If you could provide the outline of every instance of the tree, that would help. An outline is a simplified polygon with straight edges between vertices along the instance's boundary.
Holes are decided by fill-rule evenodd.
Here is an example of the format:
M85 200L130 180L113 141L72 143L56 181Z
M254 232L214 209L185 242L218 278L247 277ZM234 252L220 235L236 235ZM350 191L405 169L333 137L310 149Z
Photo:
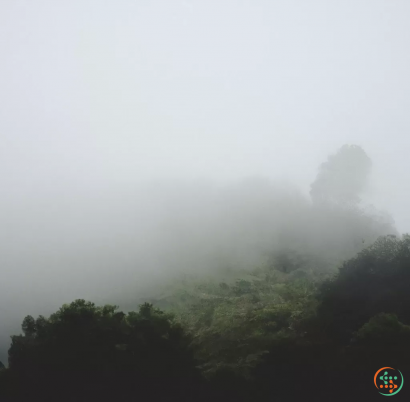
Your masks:
M70 304L64 305L47 319L41 316L36 320L30 316L25 318L22 326L24 335L12 336L12 344L9 350L9 369L11 374L18 378L21 400L40 398L45 401L50 400L73 400L81 396L85 400L136 400L135 391L142 399L163 400L165 394L169 400L193 400L192 390L199 384L199 374L195 368L195 362L189 347L190 339L172 317L147 303L141 305L139 311L126 314L118 311L116 306L107 305L100 308L84 300L76 300Z
M355 204L360 201L359 195L366 183L371 167L371 160L360 146L354 145L345 145L340 148L336 154L329 156L328 160L321 165L316 179L311 185L311 189L310 193L313 201L319 203L330 203L335 202L341 204Z
M319 313L326 327L327 332L334 338L346 343L352 338L352 334L368 321L372 317L380 313L386 313L397 314L398 319L405 324L410 324L410 313L408 307L410 303L410 236L405 236L401 239L395 236L391 235L379 238L374 244L360 252L356 257L345 262L340 269L338 275L333 279L325 282L321 289L321 304L319 308Z

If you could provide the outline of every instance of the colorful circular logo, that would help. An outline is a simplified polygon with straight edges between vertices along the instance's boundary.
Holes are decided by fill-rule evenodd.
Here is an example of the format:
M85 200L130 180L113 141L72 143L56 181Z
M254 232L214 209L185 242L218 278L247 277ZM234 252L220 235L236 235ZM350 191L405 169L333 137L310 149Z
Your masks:
M403 385L403 376L400 371L390 367L383 367L377 371L374 377L374 382L376 387L379 391L380 394L387 396L391 396L396 394L402 389Z

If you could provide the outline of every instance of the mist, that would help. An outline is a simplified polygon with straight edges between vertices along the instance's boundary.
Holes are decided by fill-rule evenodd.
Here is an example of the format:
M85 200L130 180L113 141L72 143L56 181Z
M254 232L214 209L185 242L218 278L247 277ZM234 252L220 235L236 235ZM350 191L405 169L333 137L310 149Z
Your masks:
M383 234L410 232L409 191L407 183L410 116L409 78L410 5L404 1L347 1L333 5L326 1L255 2L177 1L146 4L129 1L101 2L91 1L60 4L44 1L5 1L0 4L0 127L0 182L3 190L0 205L0 307L0 360L5 363L10 334L19 333L24 315L50 314L63 303L80 298L106 303L129 303L179 273L215 273L222 267L240 268L260 264L276 249L291 248L321 256L324 267L335 268L341 260L351 256ZM323 209L313 205L308 192L321 163L343 144L360 144L372 160L372 174L362 194L360 208L366 214L349 214L344 210Z

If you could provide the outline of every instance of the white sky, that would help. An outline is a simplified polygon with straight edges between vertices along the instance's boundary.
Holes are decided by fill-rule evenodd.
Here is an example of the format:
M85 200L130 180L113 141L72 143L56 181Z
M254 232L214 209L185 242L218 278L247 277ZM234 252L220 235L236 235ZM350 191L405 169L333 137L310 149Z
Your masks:
M314 178L318 164L345 142L361 144L373 160L378 178L390 186L384 188L386 203L403 230L410 230L410 212L406 211L410 193L406 178L410 165L409 71L410 67L410 3L404 0L328 1L142 1L31 1L3 0L0 4L0 137L2 141L0 175L4 188L20 181L39 181L50 184L67 180L113 180L130 181L158 176L231 178L255 174L286 177L306 187Z
M403 230L410 230L410 212L406 211L410 193L406 178L410 163L408 156L410 141L409 87L410 55L410 3L404 0L328 1L130 1L31 1L3 0L0 4L0 97L1 179L4 188L20 181L109 180L133 181L138 178L199 176L227 178L256 174L286 177L306 187L313 179L318 164L331 152L346 142L362 145L373 160L380 180L387 182L385 201Z

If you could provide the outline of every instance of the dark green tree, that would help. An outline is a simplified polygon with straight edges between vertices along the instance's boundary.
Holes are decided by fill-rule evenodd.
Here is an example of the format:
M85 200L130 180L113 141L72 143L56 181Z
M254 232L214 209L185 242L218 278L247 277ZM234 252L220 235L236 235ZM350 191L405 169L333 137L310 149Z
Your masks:
M190 340L179 325L174 322L172 316L154 308L151 304L146 303L140 306L139 311L126 314L117 311L117 307L108 305L100 307L84 300L76 300L70 304L64 305L54 314L47 319L41 316L36 320L30 316L25 318L22 325L23 335L13 336L9 354L9 371L18 380L21 400L39 400L88 401L115 400L121 401L136 400L136 394L143 400L191 400L195 397L193 393L199 383L199 377L189 345Z
M340 269L338 274L334 279L326 281L321 287L321 304L319 308L319 313L327 332L336 339L345 343L350 340L354 331L356 331L372 317L380 313L389 313L396 314L399 320L406 324L410 324L410 256L410 236L405 236L401 239L392 235L379 238L375 243L361 252L354 258L344 263Z

